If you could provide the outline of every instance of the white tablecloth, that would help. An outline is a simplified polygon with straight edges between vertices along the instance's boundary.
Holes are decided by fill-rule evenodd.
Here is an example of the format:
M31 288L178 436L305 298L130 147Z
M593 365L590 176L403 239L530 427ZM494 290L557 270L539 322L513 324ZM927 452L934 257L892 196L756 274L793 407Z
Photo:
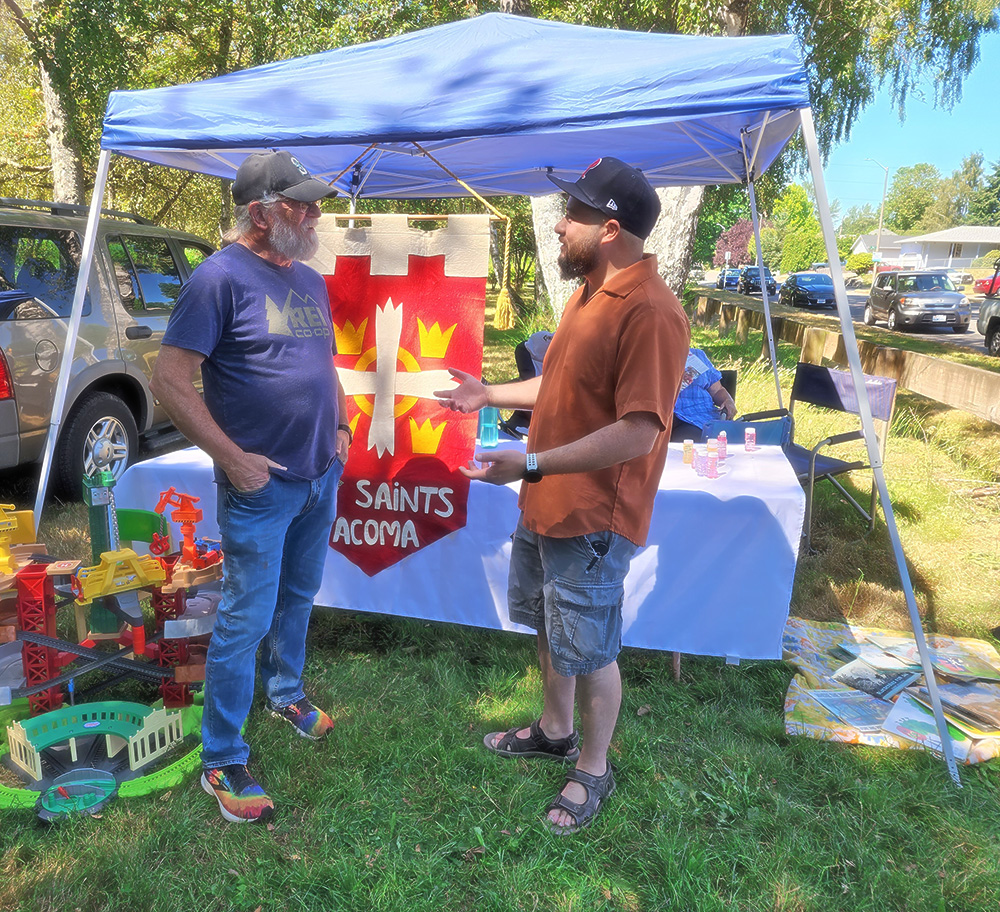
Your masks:
M653 514L648 546L637 552L626 580L623 641L625 645L736 658L780 658L780 637L787 617L804 514L804 494L779 447L763 447L751 454L733 447L720 479L698 478L690 467L683 465L680 445L671 444ZM316 601L318 605L510 630L523 630L506 618L506 580L512 533L517 521L517 485L498 487L475 481L470 488L467 526L370 578L339 553L328 549L324 579ZM210 538L219 535L215 514L215 489L210 459L195 448L137 463L124 474L115 491L118 507L153 509L160 493L170 487L200 498L205 517L196 534Z

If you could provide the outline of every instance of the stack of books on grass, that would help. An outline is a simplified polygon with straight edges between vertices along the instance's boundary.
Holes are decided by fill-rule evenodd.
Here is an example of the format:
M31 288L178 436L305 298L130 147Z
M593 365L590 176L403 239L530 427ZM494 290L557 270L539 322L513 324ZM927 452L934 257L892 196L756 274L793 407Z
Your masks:
M911 637L896 637L872 634L863 642L843 642L830 650L830 654L848 660L831 674L832 682L843 689L815 689L808 692L829 714L860 733L884 732L936 752L941 752L941 742L937 730L915 640ZM946 649L930 648L929 652L956 759L966 760L975 742L984 738L1000 738L1000 670L982 657L954 645Z

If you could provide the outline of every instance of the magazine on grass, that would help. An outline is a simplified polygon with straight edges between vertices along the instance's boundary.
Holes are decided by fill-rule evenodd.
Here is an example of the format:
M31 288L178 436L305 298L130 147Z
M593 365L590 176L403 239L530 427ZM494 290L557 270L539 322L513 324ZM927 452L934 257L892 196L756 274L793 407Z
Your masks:
M956 724L973 737L1000 737L1000 689L997 685L974 683L967 684L957 683L938 683L939 694L944 711ZM931 706L930 697L926 687L911 688L909 692L925 706Z
M889 671L920 671L920 666L919 660L915 662L906 661L887 652L879 646L871 643L861 643L845 641L832 648L830 653L848 660L860 658L874 668Z
M882 670L874 668L862 659L856 659L840 667L832 676L833 680L850 688L862 691L883 700L889 700L921 677L920 672Z
M884 731L903 739L916 743L929 750L938 754L942 754L942 746L933 713L908 693L901 693L897 699L882 727ZM952 741L953 752L956 760L964 763L968 758L974 740L952 724L948 724L948 731Z
M1000 682L1000 670L984 658L958 646L952 646L948 648L930 648L929 652L932 666L936 671L953 679L963 681L983 680ZM900 660L920 667L919 654L915 640L911 637L901 637L875 634L871 634L866 637L870 643L880 648L890 655Z
M859 690L826 690L808 690L809 695L835 717L856 730L862 732L879 732L892 707L892 703L879 699Z

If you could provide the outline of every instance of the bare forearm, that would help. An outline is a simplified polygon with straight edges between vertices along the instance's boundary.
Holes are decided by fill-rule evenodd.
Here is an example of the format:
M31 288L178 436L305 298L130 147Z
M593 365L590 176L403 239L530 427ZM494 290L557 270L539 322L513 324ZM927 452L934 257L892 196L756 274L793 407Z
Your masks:
M500 408L530 410L534 408L541 380L540 376L526 380L494 385L485 386L488 405Z
M652 448L661 429L654 415L645 413L633 413L574 442L537 454L538 466L543 475L592 471L623 463L648 453Z

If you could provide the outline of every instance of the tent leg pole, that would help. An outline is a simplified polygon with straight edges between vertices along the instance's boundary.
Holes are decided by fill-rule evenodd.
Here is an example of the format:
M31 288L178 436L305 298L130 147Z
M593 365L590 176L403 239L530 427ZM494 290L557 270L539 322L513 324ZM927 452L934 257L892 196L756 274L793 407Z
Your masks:
M756 260L760 278L765 321L765 330L776 389L777 403L778 409L783 408L783 404L773 332L769 302L769 297L764 276L764 266L762 258L762 252L758 212L756 204L754 183L751 177L747 184L749 195L753 228L756 246Z
M906 561L885 480L881 455L873 421L852 319L830 211L811 109L807 108L800 111L803 135L814 186L819 216L831 270L844 345L852 378L857 395L860 415L869 457L913 631L916 641L948 772L957 787L962 787L935 679Z
M43 456L34 509L35 526L39 527L55 449L65 409L69 382L83 308L95 251L97 231L108 174L111 153L103 149L100 154L84 239L82 254L65 343L63 349L55 395L51 413L50 425Z

